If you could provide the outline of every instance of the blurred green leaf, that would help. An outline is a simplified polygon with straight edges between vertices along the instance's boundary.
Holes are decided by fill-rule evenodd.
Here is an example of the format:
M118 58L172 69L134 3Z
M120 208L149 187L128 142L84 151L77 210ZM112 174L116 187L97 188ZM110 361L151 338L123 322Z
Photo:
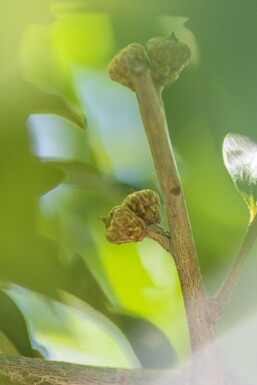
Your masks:
M106 12L119 13L123 14L131 13L131 17L135 16L135 13L141 13L145 15L148 13L162 14L164 12L171 13L170 4L169 0L162 0L157 2L154 0L143 0L139 1L122 2L115 0L65 0L54 0L51 8L55 14L73 12ZM183 12L189 7L185 4L185 0L181 1L175 0L172 3L172 13Z
M142 366L146 368L162 368L174 366L177 362L176 354L170 342L163 332L151 322L142 317L133 315L128 312L124 314L121 309L115 307L111 302L93 273L87 265L85 259L77 255L72 261L67 270L67 277L65 281L65 290L81 299L105 316L119 328L128 340L137 356ZM65 300L66 297L60 297Z
M24 122L27 116L27 110L23 104L24 99L20 99L16 92L11 98L11 94L0 92L1 104L0 122L1 126L0 135L0 178L1 182L0 197L0 241L1 245L0 262L1 279L19 284L49 293L53 293L53 288L61 280L60 262L58 258L58 247L53 243L38 237L37 223L39 196L60 182L60 174L54 173L45 166L41 167L37 159L32 155L29 137ZM51 280L50 284L46 277Z
M112 339L114 343L118 344L122 349L123 354L128 358L131 363L136 366L140 366L136 356L127 339L117 327L115 324L102 314L94 309L90 306L84 302L73 296L64 292L60 294L62 296L65 303L73 308L83 316L83 319L93 321L94 325L108 333L108 336Z
M9 295L4 291L0 289L0 330L16 350L14 354L18 354L18 351L22 356L32 357L34 356L27 325L23 315L19 308ZM2 344L3 340L0 335L0 351L4 352ZM7 347L7 342L6 340L5 348ZM8 353L6 350L5 353ZM13 352L9 352L10 354Z
M32 84L25 81L22 92L23 92L23 97L27 99L28 107L31 113L40 113L53 114L61 116L69 120L81 128L85 128L86 120L84 115L79 107L71 105L71 103L67 102L61 97L41 90Z
M84 302L77 298L63 291L59 291L59 298L61 298L63 303L47 300L42 296L36 294L30 291L15 287L11 293L24 313L30 320L31 331L35 342L40 346L43 345L47 352L48 357L54 359L59 359L59 357L69 357L69 361L75 361L95 365L110 366L114 363L115 366L128 367L141 367L125 336L121 332L113 323L100 313ZM42 314L47 315L42 318Z
M111 24L109 15L105 14L68 13L55 19L52 18L48 23L35 24L28 26L20 50L22 69L23 76L29 81L43 89L55 94L60 95L71 103L78 104L78 96L74 86L74 74L76 67L102 68L106 66L114 51L114 42Z
M56 160L50 161L52 160L44 160L45 164L52 168L61 172L65 175L64 183L85 187L89 190L96 190L104 185L105 181L104 177L97 168L89 164L74 160L75 161Z
M44 159L43 164L57 171L61 172L65 176L62 182L68 184L84 188L89 191L95 192L100 194L104 188L105 194L105 199L107 200L109 196L119 196L122 190L124 195L131 189L131 185L127 185L124 183L118 181L113 177L108 177L103 174L97 167L91 164L76 160L72 161L60 160L50 160Z
M50 191L59 185L63 180L65 176L63 172L61 170L55 169L51 167L43 162L39 161L38 166L38 191L35 191L40 195L42 195Z
M126 336L138 358L143 368L169 368L174 366L178 363L176 353L171 343L161 329L148 320L142 317L131 314L119 314L119 310L117 309L111 319L113 320Z
M249 138L245 136L236 134L228 134L225 139L223 145L223 156L225 165L236 187L246 202L250 210L251 220L253 219L256 213L257 191L257 144L255 143Z
M2 331L0 329L0 353L3 354L15 355L16 356L20 355L20 353L16 348L14 345Z

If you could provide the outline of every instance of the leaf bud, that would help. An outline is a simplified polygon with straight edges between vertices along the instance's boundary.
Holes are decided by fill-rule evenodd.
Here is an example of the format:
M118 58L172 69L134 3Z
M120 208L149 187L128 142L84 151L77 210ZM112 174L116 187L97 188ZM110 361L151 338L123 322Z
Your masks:
M170 37L164 38L160 38L156 37L151 39L147 42L146 49L149 59L152 76L153 80L155 84L161 87L172 84L179 76L184 67L188 64L191 57L191 53L189 47L185 44L179 42L174 33L172 33Z
M132 80L133 75L140 73L148 64L148 60L146 52L144 47L140 44L136 43L132 43L117 53L108 66L108 70L110 78L115 81L118 82L134 91L133 87Z
M118 244L134 242L138 242L143 240L146 234L146 225L143 220L134 214L128 207L124 205L120 205L113 208L107 217L101 217L100 219L105 223L106 229L106 238L112 243Z
M143 189L145 190L138 191L128 195L123 202L123 205L125 205L146 223L147 225L159 223L161 222L160 209L160 200L159 195L155 192L149 189Z

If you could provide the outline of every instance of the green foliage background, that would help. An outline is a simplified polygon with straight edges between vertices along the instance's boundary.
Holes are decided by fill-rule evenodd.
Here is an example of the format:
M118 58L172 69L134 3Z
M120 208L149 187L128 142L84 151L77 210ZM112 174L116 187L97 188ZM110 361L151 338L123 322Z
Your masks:
M172 31L192 48L192 62L173 86L164 91L164 99L171 136L183 182L200 262L208 292L213 292L224 275L238 247L248 222L247 208L229 178L222 161L222 142L228 132L242 133L256 140L257 38L257 4L252 0L207 2L202 0L121 2L100 0L48 1L13 0L1 3L0 22L1 65L0 196L0 281L2 285L0 351L34 355L32 348L39 350L46 357L93 364L116 366L170 366L189 354L188 334L180 288L174 265L167 254L149 240L136 245L111 245L105 240L103 227L98 218L122 201L130 189L150 188L160 191L136 103L134 94L109 80L106 69L109 61L117 50L132 42L145 43L151 37L168 35ZM252 258L224 318L219 325L220 332L230 327L232 321L254 311L256 284L256 259ZM15 328L22 331L22 340L18 341L13 332ZM168 225L163 214L163 227Z

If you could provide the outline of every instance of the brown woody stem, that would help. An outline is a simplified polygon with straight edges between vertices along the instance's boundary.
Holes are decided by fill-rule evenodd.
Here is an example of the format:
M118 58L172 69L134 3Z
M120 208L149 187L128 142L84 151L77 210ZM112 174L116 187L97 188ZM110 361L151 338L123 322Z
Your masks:
M147 230L146 237L147 237L153 240L159 244L162 248L169 252L170 233L166 231L163 230L160 226L153 224L148 226L147 225Z
M134 74L131 80L134 89L139 103L140 110L153 158L163 196L171 234L169 249L175 261L180 280L188 322L192 350L195 351L203 347L212 342L215 336L215 327L208 315L206 296L195 249L192 233L188 216L183 192L180 178L175 161L171 144L163 105L160 94L157 90L152 80L150 71L147 64L142 71Z

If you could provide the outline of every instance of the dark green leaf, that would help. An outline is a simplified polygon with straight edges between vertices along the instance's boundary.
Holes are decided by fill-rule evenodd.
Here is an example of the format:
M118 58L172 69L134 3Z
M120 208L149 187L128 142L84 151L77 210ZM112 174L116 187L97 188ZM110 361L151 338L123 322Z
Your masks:
M4 333L0 330L0 353L2 354L14 355L16 356L21 354L17 350L14 345Z
M24 81L23 94L27 99L27 102L31 113L42 113L53 114L61 116L69 120L81 128L85 128L86 124L86 120L84 115L79 107L72 105L64 100L64 99L57 95L46 92L38 88L32 84Z
M66 161L58 160L56 161L46 161L45 164L51 167L64 173L65 177L64 183L85 187L90 190L94 190L95 188L99 188L103 181L104 177L100 173L97 168L89 164L78 161Z
M65 175L63 182L64 183L77 186L82 187L89 191L101 192L104 188L105 193L113 193L115 188L118 189L123 189L128 192L130 186L125 185L112 178L107 177L100 172L97 168L87 163L79 161L75 161L55 160L51 161L46 159L45 164L52 167L52 168L61 172Z
M16 304L5 291L0 290L0 330L8 339L15 348L24 356L33 357L34 355L30 339L27 325L22 313Z
M65 176L63 172L62 171L55 168L49 167L51 166L42 162L39 162L38 167L38 194L41 195L46 193L58 186L63 180Z
M134 316L131 314L117 314L116 318L114 318L115 322L126 336L140 361L143 368L167 368L175 366L177 363L177 358L176 353L170 342L163 332L151 322L140 317Z

